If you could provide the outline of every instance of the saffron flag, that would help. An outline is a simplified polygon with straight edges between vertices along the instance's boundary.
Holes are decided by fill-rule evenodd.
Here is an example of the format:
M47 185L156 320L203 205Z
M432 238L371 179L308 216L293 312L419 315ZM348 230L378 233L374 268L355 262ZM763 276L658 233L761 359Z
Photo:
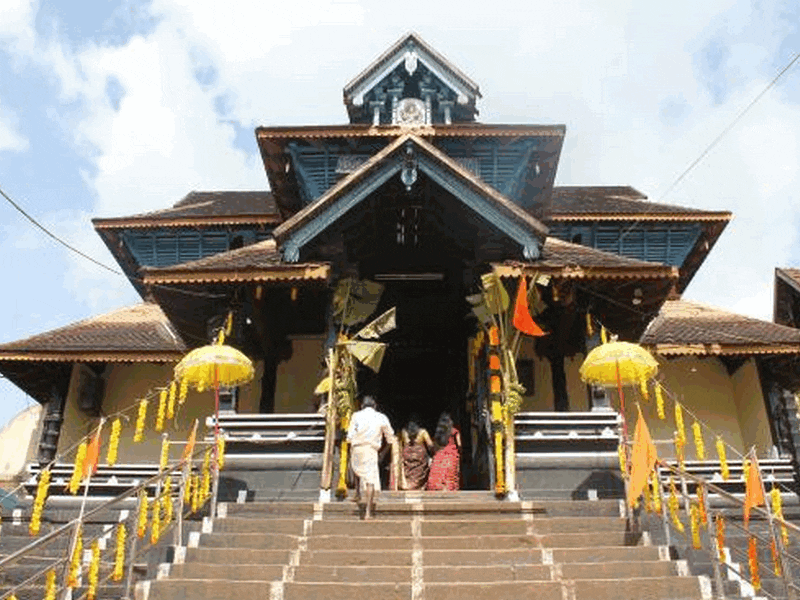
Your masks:
M648 480L657 460L656 448L653 442L649 430L639 408L631 456L631 469L628 488L628 503L631 507L648 484Z
M102 420L94 435L88 444L86 456L83 467L83 478L89 477L97 472L100 450L100 434L102 426Z
M182 461L190 459L193 453L196 439L196 435L198 423L196 418L194 422L193 428L187 441L182 457Z
M539 327L531 317L528 305L526 277L521 276L518 287L514 310L513 324L520 332L533 336L544 336L545 332Z
M750 512L753 507L765 505L764 492L757 460L753 453L750 463L750 467L747 474L744 503L744 513L743 518L746 528L749 521Z

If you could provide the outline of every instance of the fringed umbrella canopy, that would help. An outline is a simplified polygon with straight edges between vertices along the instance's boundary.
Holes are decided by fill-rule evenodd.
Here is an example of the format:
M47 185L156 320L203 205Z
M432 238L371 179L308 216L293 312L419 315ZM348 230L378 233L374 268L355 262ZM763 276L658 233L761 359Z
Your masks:
M619 341L614 341L599 345L590 351L580 368L580 375L585 382L603 386L634 385L651 378L658 372L658 363L652 355L641 346L632 343Z
M215 344L201 347L189 352L174 368L175 378L180 381L186 380L190 386L201 392L207 389L214 389L220 386L232 387L244 384L252 380L254 376L254 368L251 360L240 351L230 346L222 344Z

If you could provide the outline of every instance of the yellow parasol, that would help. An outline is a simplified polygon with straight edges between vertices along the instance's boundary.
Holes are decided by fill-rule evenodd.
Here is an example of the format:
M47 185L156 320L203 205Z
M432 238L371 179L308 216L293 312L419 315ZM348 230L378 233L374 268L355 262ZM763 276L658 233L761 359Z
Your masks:
M186 381L188 385L200 392L210 388L215 390L215 440L218 436L219 402L219 386L232 387L244 384L252 380L254 376L254 368L250 359L240 351L233 347L220 343L200 347L191 351L177 364L174 370L175 378L180 381Z
M627 429L625 419L625 403L622 385L637 385L640 381L652 378L658 372L658 363L652 355L640 345L616 340L608 343L599 345L590 351L579 370L582 380L587 383L599 385L604 387L617 386L620 398L624 435L627 439Z

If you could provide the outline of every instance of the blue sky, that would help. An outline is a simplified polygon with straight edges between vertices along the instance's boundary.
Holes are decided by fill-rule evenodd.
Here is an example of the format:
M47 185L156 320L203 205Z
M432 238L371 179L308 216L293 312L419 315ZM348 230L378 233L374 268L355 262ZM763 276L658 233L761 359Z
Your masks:
M121 216L167 207L192 190L267 189L252 132L257 125L342 123L346 119L340 96L344 84L404 33L413 29L481 85L481 121L567 124L567 136L556 183L634 185L655 201L734 211L735 217L685 296L755 317L771 318L773 267L800 264L799 223L800 65L790 71L680 185L663 198L671 183L800 49L800 10L795 2L676 1L665 4L619 0L540 2L500 0L491 3L311 1L283 2L241 0L223 10L218 2L177 0L67 1L4 0L0 4L0 187L55 233L100 261L114 263L88 222L93 217ZM0 205L0 271L5 291L0 300L0 342L16 340L139 300L129 283L58 246L2 201ZM31 401L0 379L0 424Z

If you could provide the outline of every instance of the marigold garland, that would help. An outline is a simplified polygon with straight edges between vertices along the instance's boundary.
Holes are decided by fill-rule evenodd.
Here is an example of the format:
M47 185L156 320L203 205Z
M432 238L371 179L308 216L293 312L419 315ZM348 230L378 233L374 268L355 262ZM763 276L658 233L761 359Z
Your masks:
M173 419L175 412L175 405L177 393L177 383L174 381L172 381L169 388L167 407L167 419Z
M639 380L639 384L641 395L644 400L649 400L649 396L648 383L647 379L642 376Z
M200 476L197 474L192 474L192 484L191 507L191 512L196 513L200 506Z
M48 493L51 476L50 468L46 468L40 473L30 519L29 526L29 534L32 536L38 535L41 525L41 517Z
M720 464L720 473L723 481L728 481L730 474L729 467L727 461L725 445L721 437L717 435L716 442L716 448Z
M656 402L657 414L660 420L665 420L666 418L665 411L663 394L661 385L656 382L655 387L655 396Z
M154 545L159 541L161 533L161 518L160 514L161 510L161 506L159 498L154 498L151 504L152 515L151 522L151 528L150 543Z
M662 502L660 480L657 471L652 471L650 481L651 489L651 494L653 501L653 508L655 513L660 514L662 509Z
M756 538L752 534L749 538L748 551L748 562L750 573L751 584L756 592L761 590L761 581L759 571L757 552Z
M93 540L91 547L91 560L88 569L88 579L87 600L95 600L97 593L99 575L100 555L100 549L98 540Z
M133 441L137 443L142 441L146 419L148 400L142 399L139 404L136 424Z
M601 343L604 344L608 343L608 333L605 327L601 325L600 335L601 339Z
M777 549L777 547L775 539L771 539L770 546L771 555L773 563L775 575L779 577L782 575L782 571L780 559Z
M742 467L742 477L743 481L747 482L749 478L750 463L750 459L746 458L743 462Z
M726 543L725 523L723 513L717 513L715 518L716 532L716 536L718 555L721 561L724 554L723 548L724 550Z
M695 446L696 450L696 456L698 460L705 460L705 450L704 441L702 436L702 432L700 424L696 419L693 423L692 428L694 439Z
M72 495L76 495L79 488L83 477L84 464L86 457L88 445L87 441L85 440L79 444L76 454L73 472L67 488Z
M225 464L225 455L226 445L225 438L220 436L217 441L217 469L222 470Z
M673 479L670 475L669 481L670 493L667 504L674 525L677 530L682 533L684 532L684 526L679 517L679 500L677 494L677 490Z
M156 422L155 427L155 431L159 432L163 431L165 419L166 407L167 401L167 397L168 393L166 389L162 389L159 394L159 402L157 410Z
M497 495L501 495L505 493L505 477L503 457L503 448L502 433L499 431L495 431L495 462L496 474L495 491Z
M594 331L592 321L592 317L591 315L588 311L586 314L586 332L587 338L591 338L594 334Z
M339 476L336 491L337 497L345 497L347 493L346 476L347 470L348 452L349 444L347 440L342 440L340 450Z
M159 468L162 472L166 469L168 465L169 453L169 437L165 434L162 439L162 443L160 455Z
M211 448L207 448L204 453L204 458L202 468L202 480L200 496L200 503L205 502L210 496L210 470Z
M139 508L137 526L137 536L140 540L144 537L147 528L148 510L148 499L145 491L143 488L139 493Z
M696 488L697 502L699 512L700 522L707 527L708 523L708 516L706 504L706 500L704 491L704 487L702 483L699 483Z
M782 497L779 488L773 484L770 495L773 513L775 516L782 520L784 519L782 508ZM788 528L784 525L781 524L781 537L784 544L788 546L789 540Z
M698 506L694 503L690 503L690 525L692 540L692 544L693 548L698 549L702 548L702 543L700 535L700 519Z
M618 446L618 454L620 469L623 478L627 478L627 456L625 444L621 443Z
M111 579L116 582L121 581L123 577L125 558L126 542L127 532L124 522L120 522L117 527L115 555L115 560L114 567L112 572Z
M185 403L188 394L189 384L188 379L182 379L180 383L180 388L178 396L178 401L181 406Z
M172 490L172 480L171 476L167 476L164 480L164 484L163 488L162 497L164 513L164 525L167 526L172 522L174 507L173 508Z
M45 591L44 600L55 600L56 598L57 587L56 584L56 573L54 569L49 570L46 575Z
M122 424L120 418L116 418L112 423L109 440L106 462L109 465L115 465L118 457L118 452L120 436Z
M677 462L680 469L684 471L685 463L685 455L684 453L685 439L681 439L679 435L676 434L674 441L676 457Z
M68 587L74 589L78 587L81 573L81 564L83 549L82 532L82 528L79 524L78 528L69 567L66 585Z
M653 498L651 493L651 489L649 485L644 485L643 491L644 499L644 506L646 511L651 513L654 511Z
M192 477L190 473L186 478L183 493L183 501L186 505L190 504L192 496Z
M685 429L682 408L680 402L675 402L674 412L676 427L676 438L680 440L685 444L686 438Z

